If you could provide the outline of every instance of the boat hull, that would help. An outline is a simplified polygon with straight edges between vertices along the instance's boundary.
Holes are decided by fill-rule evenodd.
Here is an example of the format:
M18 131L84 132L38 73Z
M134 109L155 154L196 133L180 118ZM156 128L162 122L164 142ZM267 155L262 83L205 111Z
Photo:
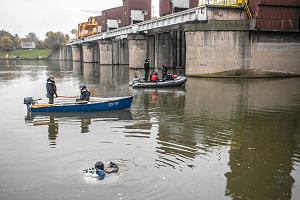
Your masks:
M114 110L125 109L130 108L132 101L133 97L131 95L130 97L118 98L111 98L106 100L108 101L100 102L95 102L97 103L90 102L86 104L81 104L61 105L57 105L55 104L43 107L37 107L31 106L30 111L33 112L92 112L105 111Z
M178 77L174 80L163 81L155 82L136 82L132 84L132 88L158 88L173 87L177 87L182 86L186 83L187 79L186 77Z

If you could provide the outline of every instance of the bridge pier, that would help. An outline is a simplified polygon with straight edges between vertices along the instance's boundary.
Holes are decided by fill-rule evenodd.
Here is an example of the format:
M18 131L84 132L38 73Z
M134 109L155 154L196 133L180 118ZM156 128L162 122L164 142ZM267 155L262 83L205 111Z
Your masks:
M93 47L92 43L83 43L82 46L82 53L83 57L82 58L82 62L86 63L90 63L94 62L93 57Z
M171 32L172 40L172 62L171 66L178 67L184 67L185 65L185 50L186 52L185 45L185 35L183 31L181 30L177 31L175 31Z
M143 68L144 61L147 57L147 39L145 35L143 34L129 34L128 36L128 40L129 58L129 68Z
M155 51L156 57L156 67L160 68L163 65L172 66L173 51L172 50L173 47L171 39L171 35L168 31L168 33L161 33L157 35L156 40L156 53Z
M299 66L300 60L300 37L298 32L287 32L253 31L248 29L250 24L232 21L222 22L222 27L212 22L208 25L198 24L193 26L193 30L188 27L186 28L192 31L186 31L186 75L190 76L207 77L271 77L294 76L300 75L300 70Z
M156 55L155 56L156 48L155 35L148 35L147 40L147 58L149 59L150 67L153 68L155 67Z
M94 42L92 43L93 57L93 62L95 63L99 63L100 57L99 47L98 42Z
M119 41L121 40L117 39L113 39L112 42L112 64L115 65L116 65L120 64L120 50L119 52L120 45Z
M128 65L129 63L129 54L128 43L127 39L115 39L113 40L112 41L112 64L117 65Z
M100 40L98 41L99 49L99 61L101 65L111 65L112 63L112 40L110 39L106 39L108 40Z
M79 45L73 45L71 46L72 50L72 61L75 62L81 62L82 58L81 60L81 46Z
M60 47L53 51L52 54L51 54L49 59L52 60L57 60L72 61L72 48L69 46L63 46L65 47Z
M72 61L72 48L70 46L66 46L65 51L65 57L63 56L62 55L61 60L64 60L66 58L67 61Z
M119 52L120 57L120 64L123 65L128 65L129 63L129 52L128 41L127 39L124 39L120 40L120 49L119 47L120 53Z

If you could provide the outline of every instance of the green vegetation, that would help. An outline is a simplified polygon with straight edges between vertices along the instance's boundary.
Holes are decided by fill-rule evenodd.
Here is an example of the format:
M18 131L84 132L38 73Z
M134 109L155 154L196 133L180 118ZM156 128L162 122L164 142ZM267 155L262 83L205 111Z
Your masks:
M51 50L49 49L35 49L31 50L25 49L19 49L21 50L9 51L0 51L0 59L2 58L6 58L6 55L8 55L8 58L28 59L44 59L48 57L51 53Z
M56 32L50 31L46 33L46 38L43 40L39 40L35 33L29 32L24 38L20 38L18 34L13 35L7 31L3 30L0 30L0 59L28 59L44 59L50 56L51 50L55 50L65 45L69 40L69 35L61 32ZM26 49L22 49L22 46L24 46L24 42L26 44L35 44L35 49L30 50Z
M49 48L53 49L53 50L63 46L69 41L69 36L66 34L65 36L63 33L59 32L54 32L50 31L46 33L46 37L44 41L45 45Z

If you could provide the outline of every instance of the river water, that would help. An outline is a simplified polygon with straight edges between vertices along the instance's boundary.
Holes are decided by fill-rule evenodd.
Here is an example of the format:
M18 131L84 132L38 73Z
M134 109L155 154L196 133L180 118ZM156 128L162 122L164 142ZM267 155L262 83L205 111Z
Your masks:
M155 89L133 90L128 87L128 83L134 72L126 66L100 66L95 64L27 62L2 62L0 64L0 92L1 96L0 135L0 199L4 200L103 199L130 199L134 200L167 199L173 200L192 199L249 199L257 200L288 199L300 199L300 78L280 79L206 79L189 78L185 87L174 89ZM45 99L45 80L50 75L55 75L59 95L77 95L79 91L78 86L82 83L86 84L94 96L108 97L134 95L131 110L86 114L29 115L22 99L29 96ZM107 163L112 160L120 166L120 173L109 175L102 181L84 176L82 170L93 166L98 159Z

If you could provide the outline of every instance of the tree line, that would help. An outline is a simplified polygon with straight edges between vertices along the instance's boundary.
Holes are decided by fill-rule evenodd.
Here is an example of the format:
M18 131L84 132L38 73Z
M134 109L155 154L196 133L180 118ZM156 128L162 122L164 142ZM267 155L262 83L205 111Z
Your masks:
M31 42L35 42L37 50L38 49L42 49L49 48L53 50L65 45L69 40L69 36L68 34L64 34L61 32L56 32L50 31L46 33L46 37L45 40L41 40L37 37L35 33L31 32L26 35L24 39ZM21 46L22 40L18 34L16 34L12 35L12 34L4 30L0 30L0 50L3 51L9 51L17 49L21 49Z

